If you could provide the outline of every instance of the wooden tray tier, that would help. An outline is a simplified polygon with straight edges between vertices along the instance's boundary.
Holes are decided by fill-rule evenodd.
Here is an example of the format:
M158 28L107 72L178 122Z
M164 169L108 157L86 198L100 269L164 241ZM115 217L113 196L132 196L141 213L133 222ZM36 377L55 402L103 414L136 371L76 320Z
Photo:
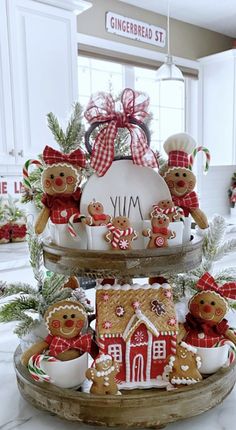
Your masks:
M93 425L101 425L109 427L117 426L123 428L163 428L166 424L197 415L206 411L220 403L232 390L236 380L236 361L230 367L221 369L216 373L206 378L202 381L191 386L170 391L160 390L156 389L124 391L121 396L99 396L72 390L62 389L47 383L38 383L33 380L25 367L20 364L20 347L18 347L14 357L18 386L22 396L34 406L47 411L67 420L78 422L78 428L81 422Z
M149 249L125 251L80 250L61 247L49 242L45 242L43 246L45 267L53 272L71 275L74 274L95 278L132 278L154 276L159 276L168 273L179 273L188 271L194 269L201 263L202 257L202 247L203 239L198 237L193 239L191 242L178 246L159 249Z

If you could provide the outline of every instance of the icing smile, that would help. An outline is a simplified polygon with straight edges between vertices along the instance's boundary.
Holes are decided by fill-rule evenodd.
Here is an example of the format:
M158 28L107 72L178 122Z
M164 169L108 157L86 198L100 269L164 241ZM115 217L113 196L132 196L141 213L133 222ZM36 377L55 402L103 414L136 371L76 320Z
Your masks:
M66 331L62 328L60 328L60 332L64 335L69 335L73 333L75 331L76 327L73 327L73 329L69 331Z
M56 193L63 193L65 190L66 192L67 186L66 184L65 187L62 189L64 190L59 190L55 188L54 187L52 184L52 190Z
M183 187L180 192L178 191L177 190L175 186L174 187L174 192L179 196L181 196L187 193L188 192L188 188L187 186L184 190Z

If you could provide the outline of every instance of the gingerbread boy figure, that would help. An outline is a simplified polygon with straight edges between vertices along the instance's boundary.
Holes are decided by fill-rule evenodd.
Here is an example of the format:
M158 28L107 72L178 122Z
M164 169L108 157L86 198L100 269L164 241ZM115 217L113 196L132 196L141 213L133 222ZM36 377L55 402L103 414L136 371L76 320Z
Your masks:
M87 225L94 226L102 226L108 224L111 220L111 216L106 214L104 214L104 209L103 204L95 200L88 205L88 210L89 216L85 218L87 219L85 221Z
M175 238L176 234L168 228L169 226L169 220L168 216L163 214L158 214L160 215L156 215L152 216L151 221L151 229L145 229L142 233L144 237L149 237L149 242L147 246L148 249L159 248L168 247L168 239L172 239Z
M132 241L137 239L137 234L135 230L131 227L129 219L126 217L120 216L113 218L112 223L111 222L106 225L109 231L105 236L105 240L110 243L111 249L116 251L123 250L123 251L132 249Z
M209 160L209 151L205 148L200 147L196 149L196 143L192 137L186 133L179 133L169 137L164 144L164 149L168 156L168 163L161 169L160 173L168 185L174 204L182 208L184 212L185 217L191 215L198 226L202 229L208 228L208 221L206 216L200 208L197 194L194 190L196 183L196 178L191 169L193 158L193 153L200 150L204 150Z
M87 378L92 381L92 385L90 391L93 394L103 395L106 394L117 395L121 394L118 389L117 384L115 378L119 371L119 365L110 355L106 354L101 354L96 358L95 363L95 367L89 368L86 373Z

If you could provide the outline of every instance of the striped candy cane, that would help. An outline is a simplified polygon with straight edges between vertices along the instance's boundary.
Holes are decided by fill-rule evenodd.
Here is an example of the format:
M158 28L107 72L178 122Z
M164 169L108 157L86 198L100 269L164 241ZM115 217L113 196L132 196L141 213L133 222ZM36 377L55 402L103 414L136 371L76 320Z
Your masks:
M29 167L32 165L34 165L38 167L42 170L43 170L42 163L38 160L28 159L30 160L27 160L23 168L23 184L25 187L26 188L31 189L32 187L29 178Z
M233 363L236 357L236 345L235 347L234 343L227 339L223 339L218 342L217 343L215 346L216 347L222 346L226 344L229 345L230 349L229 349L227 365L228 366Z
M196 147L191 155L190 154L189 161L189 169L192 170L192 168L195 158L197 154L197 153L201 151L205 153L206 158L206 162L204 170L207 174L207 172L209 168L210 163L210 159L211 159L209 150L205 147L201 146L197 147Z
M73 238L79 238L78 232L76 231L74 227L74 223L77 221L81 222L82 220L82 219L86 218L86 216L81 214L78 212L74 214L69 218L69 220L67 226L68 230L70 234Z
M30 359L28 364L28 368L29 372L34 380L38 382L53 382L51 379L44 371L41 367L42 361L52 362L59 361L55 358L50 356L39 354L34 354Z

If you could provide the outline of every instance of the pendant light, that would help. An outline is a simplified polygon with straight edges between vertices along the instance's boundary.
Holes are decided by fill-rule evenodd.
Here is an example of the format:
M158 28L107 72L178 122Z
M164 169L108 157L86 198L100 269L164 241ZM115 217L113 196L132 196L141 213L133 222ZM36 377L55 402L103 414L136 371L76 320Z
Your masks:
M180 69L173 63L173 59L171 54L170 53L170 1L168 0L167 24L167 56L166 56L164 64L158 68L156 75L156 80L161 81L175 80L184 82L184 78L182 73Z

